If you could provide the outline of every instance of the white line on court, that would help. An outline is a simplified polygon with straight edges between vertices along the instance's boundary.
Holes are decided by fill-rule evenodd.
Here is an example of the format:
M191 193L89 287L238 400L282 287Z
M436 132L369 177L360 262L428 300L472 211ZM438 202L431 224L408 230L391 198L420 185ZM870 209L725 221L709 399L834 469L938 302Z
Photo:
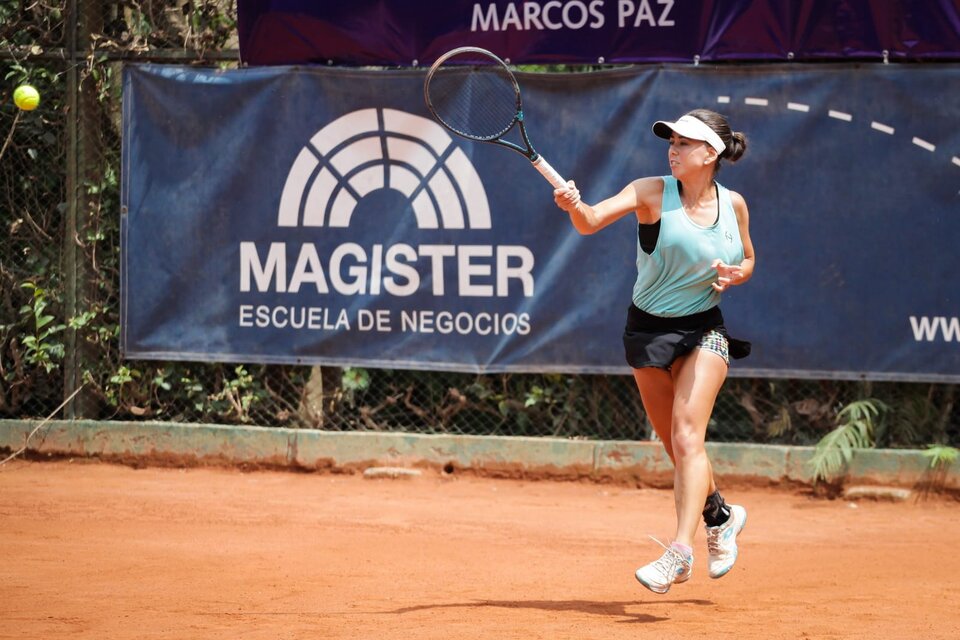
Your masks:
M917 137L913 137L912 143L931 152L935 151L936 146L927 141Z
M745 100L745 104L749 105L760 106L768 106L768 100L763 98L746 97Z
M730 102L730 97L728 96L718 96L717 98L717 102L721 104L729 104Z
M953 164L960 166L960 157L953 156L952 159Z
M829 117L849 122L852 121L852 116L851 114L834 110L829 110L828 113Z
M809 112L810 108L809 105L803 104L802 103L788 102L787 107L789 110L793 110L801 112Z
M874 121L871 123L871 127L874 129L890 135L894 134L895 129L887 125Z

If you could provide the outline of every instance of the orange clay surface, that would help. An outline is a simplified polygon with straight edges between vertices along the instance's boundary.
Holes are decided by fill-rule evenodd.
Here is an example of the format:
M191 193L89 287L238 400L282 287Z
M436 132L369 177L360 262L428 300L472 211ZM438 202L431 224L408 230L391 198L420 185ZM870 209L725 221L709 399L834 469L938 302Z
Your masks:
M667 541L672 532L673 499L670 491L598 484L443 477L429 470L417 479L371 480L358 475L314 474L208 468L133 468L94 462L13 462L0 468L0 638L396 639L509 638L531 639L706 638L719 639L960 638L960 504L944 497L896 504L814 499L797 490L729 488L726 497L747 506L749 515L736 568L720 581L707 578L704 532L698 535L693 579L660 596L646 591L633 577L634 568L660 555L648 533Z

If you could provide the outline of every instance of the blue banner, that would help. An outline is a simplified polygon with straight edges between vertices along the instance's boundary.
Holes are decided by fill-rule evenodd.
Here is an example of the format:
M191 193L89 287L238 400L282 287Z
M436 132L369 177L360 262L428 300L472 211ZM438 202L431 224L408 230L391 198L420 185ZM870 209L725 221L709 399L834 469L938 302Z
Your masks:
M263 68L223 71L144 65L124 71L122 205L122 347L126 357L323 364L478 371L626 372L620 338L635 276L636 221L630 216L591 236L580 236L552 202L552 188L523 157L500 147L456 139L430 119L423 102L423 72L308 68ZM738 164L724 166L717 179L746 197L758 259L753 280L724 294L723 306L730 332L754 343L753 355L732 368L735 375L960 381L960 127L960 102L937 97L960 95L960 66L765 66L649 68L578 74L520 74L527 124L534 146L593 203L618 191L636 177L668 173L666 144L651 133L651 122L704 106L718 110L749 138L748 152Z
M418 66L431 63L448 49L467 45L485 47L517 63L614 63L742 60L960 60L960 0L899 0L895 2L868 0L589 0L344 0L238 0L238 30L241 57L248 65L321 64Z

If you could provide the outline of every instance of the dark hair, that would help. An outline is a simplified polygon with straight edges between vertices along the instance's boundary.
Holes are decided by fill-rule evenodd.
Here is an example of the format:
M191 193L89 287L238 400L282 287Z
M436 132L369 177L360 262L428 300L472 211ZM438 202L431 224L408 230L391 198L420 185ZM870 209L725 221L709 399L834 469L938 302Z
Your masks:
M696 109L686 114L702 121L718 135L725 145L725 150L719 155L719 159L726 159L734 163L745 153L747 146L747 140L742 132L733 132L726 118L720 114L707 109ZM721 167L718 159L717 170Z

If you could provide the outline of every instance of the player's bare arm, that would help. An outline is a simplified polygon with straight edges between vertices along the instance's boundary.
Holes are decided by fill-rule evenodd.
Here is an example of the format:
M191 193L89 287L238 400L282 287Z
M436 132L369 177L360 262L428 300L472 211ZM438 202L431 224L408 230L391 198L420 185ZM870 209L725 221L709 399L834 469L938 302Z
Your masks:
M593 234L630 213L635 212L639 221L645 223L654 222L660 217L659 205L663 187L660 178L641 178L629 184L617 194L594 205L590 205L580 199L580 193L574 182L570 181L566 189L557 189L554 193L555 203L570 215L572 223L579 233L586 235Z
M744 252L744 258L740 265L741 277L735 284L743 284L751 278L755 267L755 252L749 232L749 214L747 205L743 197L738 192L731 192L731 198L735 214L737 218L739 230Z
M755 253L749 234L749 215L747 206L745 201L739 193L730 191L731 201L737 218L739 231L745 257L739 265L728 265L719 260L714 261L713 266L717 271L718 281L712 284L713 288L721 293L729 287L743 284L751 278L755 264Z

